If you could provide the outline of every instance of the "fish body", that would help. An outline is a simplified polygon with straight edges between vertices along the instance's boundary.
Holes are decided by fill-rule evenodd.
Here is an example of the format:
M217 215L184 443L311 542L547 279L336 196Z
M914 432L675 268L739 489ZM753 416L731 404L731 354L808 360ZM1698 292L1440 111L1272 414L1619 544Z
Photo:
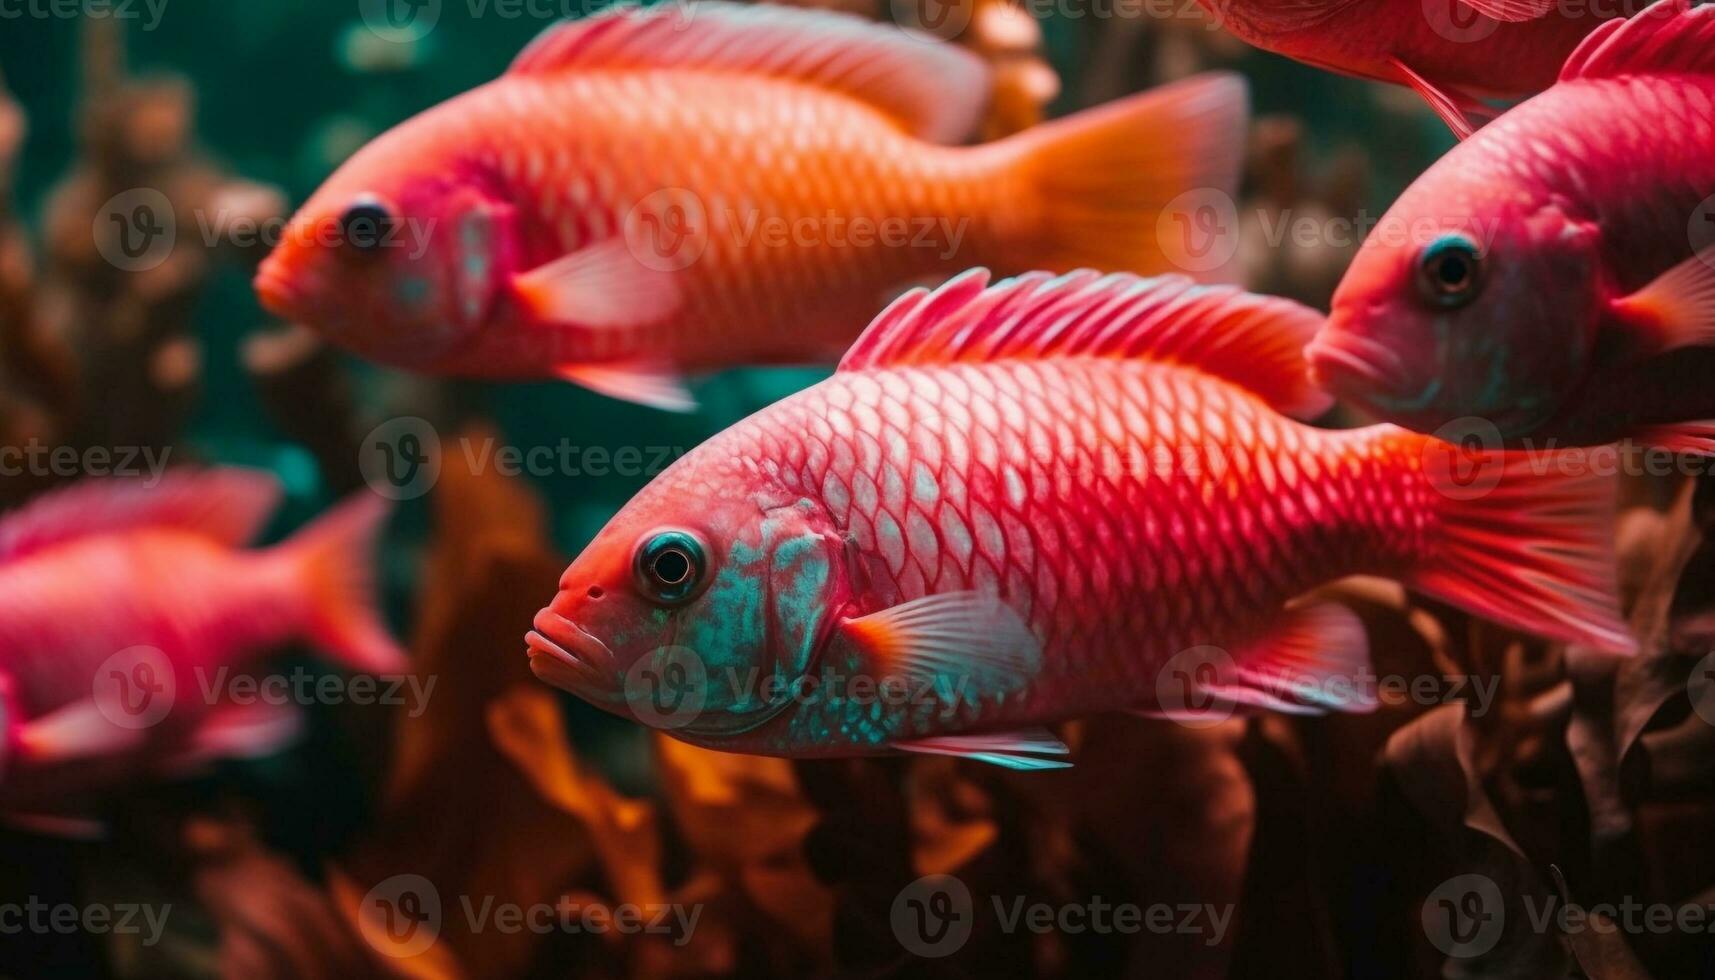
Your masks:
M1437 442L1388 425L1340 433L1315 429L1282 413L1316 415L1328 400L1305 382L1299 348L1320 318L1294 304L1186 282L1080 273L1061 278L1033 274L985 289L986 274L965 275L932 294L911 293L875 323L830 379L758 413L684 457L626 507L568 570L530 640L537 675L620 713L636 709L638 675L661 672L650 661L693 651L706 703L672 734L718 747L777 755L845 755L893 750L947 752L1029 767L1027 746L1052 744L1014 734L1095 711L1173 712L1159 686L1187 652L1217 646L1221 664L1199 693L1247 706L1302 711L1366 708L1356 679L1366 661L1364 633L1350 612L1327 604L1288 609L1288 602L1323 583L1355 573L1385 574L1504 621L1621 650L1630 644L1613 610L1602 487L1594 480L1531 476L1516 459L1490 459L1506 476L1482 499L1450 497L1427 470ZM903 676L924 696L888 706L847 697L756 697L754 677L807 678L828 693L839 679ZM661 603L653 561L677 548L691 554L703 592ZM1561 533L1568 565L1523 557ZM1486 542L1490 521L1509 525L1513 540ZM1548 519L1541 507L1568 507L1583 519Z
M1425 432L1466 416L1487 419L1509 440L1528 437L1589 445L1649 432L1666 445L1684 441L1683 423L1715 417L1715 392L1694 380L1715 364L1709 345L1715 329L1715 211L1715 11L1666 0L1637 19L1602 30L1570 61L1560 84L1513 110L1429 169L1382 218L1379 230L1420 229L1424 235L1375 234L1365 243L1336 293L1330 320L1308 354L1325 385L1381 417Z
M0 809L10 821L52 826L111 786L143 774L179 771L215 756L267 750L292 732L290 714L272 704L233 705L207 695L222 671L243 671L260 654L286 641L305 639L328 650L346 664L364 670L399 669L404 659L372 608L365 553L387 508L379 498L360 497L277 548L242 550L272 511L279 492L271 478L234 469L170 474L158 487L89 483L42 498L0 521L0 678L6 735Z
M371 358L431 373L512 378L561 376L619 396L669 407L685 407L679 376L744 363L832 360L850 343L853 329L906 285L983 262L1014 269L1094 262L1148 272L1171 267L1157 231L1158 214L1177 194L1199 188L1234 189L1240 165L1247 99L1242 80L1210 75L980 147L954 146L974 127L989 89L986 66L969 52L836 14L706 3L690 14L674 8L628 9L554 27L521 55L508 74L386 132L344 164L295 216L256 279L264 304ZM385 242L347 234L381 226Z
M1249 44L1342 74L1408 86L1420 91L1463 137L1473 129L1464 114L1490 115L1479 100L1515 98L1535 94L1553 85L1566 59L1588 35L1604 23L1636 12L1627 4L1558 5L1530 0L1470 3L1455 0L1201 0L1220 25Z

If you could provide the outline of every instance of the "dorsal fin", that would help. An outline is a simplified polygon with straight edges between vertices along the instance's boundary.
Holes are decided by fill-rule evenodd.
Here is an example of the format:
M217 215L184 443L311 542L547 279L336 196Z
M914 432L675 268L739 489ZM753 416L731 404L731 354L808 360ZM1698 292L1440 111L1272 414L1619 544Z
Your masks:
M1631 18L1610 20L1588 36L1566 62L1559 81L1596 78L1610 78L1630 74L1666 75L1671 74L1715 75L1715 6L1692 6L1689 0L1661 0Z
M1245 388L1284 413L1307 419L1325 412L1333 400L1310 382L1303 349L1323 323L1323 315L1288 300L1251 294L1231 286L1202 286L1181 275L1152 278L1079 270L1060 277L1038 271L990 285L988 270L974 268L932 291L920 289L901 296L868 327L840 363L841 372L893 366L983 362L1013 358L1092 357L1137 358L1194 366Z
M625 5L547 28L517 56L508 73L535 74L582 68L691 68L773 76L830 89L876 107L918 137L940 143L960 143L974 131L991 89L988 69L979 57L959 47L896 27L829 12L703 0L693 5L670 3L647 8Z
M0 517L0 560L11 560L79 538L151 527L172 528L196 533L234 548L253 540L277 507L281 491L278 480L263 471L238 468L222 468L199 471L169 471L155 484L142 479L118 478L92 479L49 494Z

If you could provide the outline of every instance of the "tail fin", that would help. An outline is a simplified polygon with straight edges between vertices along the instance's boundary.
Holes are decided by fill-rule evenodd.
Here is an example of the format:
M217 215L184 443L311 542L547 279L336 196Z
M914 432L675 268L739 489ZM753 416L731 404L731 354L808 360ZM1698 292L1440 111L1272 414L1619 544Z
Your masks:
M1439 503L1425 555L1408 581L1412 587L1479 615L1520 630L1617 653L1636 653L1637 645L1619 610L1614 547L1617 480L1590 472L1589 460L1505 451L1469 453L1449 444L1427 439L1422 445L1424 471Z
M308 637L352 670L367 672L401 671L407 666L406 656L390 634L378 610L373 573L376 541L391 505L375 494L361 493L319 518L280 548L308 596Z
M1037 127L1016 137L1041 209L1041 222L1031 228L1027 267L1063 272L1082 267L1147 275L1184 271L1206 279L1219 274L1231 260L1238 233L1233 203L1243 167L1249 110L1248 88L1241 76L1212 72ZM1182 218L1196 223L1186 229Z

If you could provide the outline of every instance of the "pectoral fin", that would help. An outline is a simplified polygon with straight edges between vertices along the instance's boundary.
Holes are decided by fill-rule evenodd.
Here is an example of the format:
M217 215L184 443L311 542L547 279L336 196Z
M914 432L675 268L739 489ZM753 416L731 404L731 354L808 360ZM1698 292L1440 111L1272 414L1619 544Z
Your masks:
M1066 745L1045 729L1038 728L1004 732L949 735L894 743L893 747L907 752L965 758L1015 770L1037 770L1070 768L1072 763L1063 759L1042 756L1067 756L1070 751Z
M85 698L33 719L20 726L17 739L20 755L34 762L59 763L110 755L128 750L140 744L146 737L146 730L122 727L107 718L93 698Z
M666 319L679 309L683 298L674 274L649 267L638 260L621 237L616 237L571 253L512 277L512 291L517 302L536 322L609 329L640 326Z
M554 370L556 376L611 397L674 412L691 412L697 408L697 402L676 373L664 366L642 362L564 364Z
M1707 346L1715 343L1715 247L1693 256L1667 272L1636 293L1617 302L1614 307L1621 319L1637 329L1647 352L1658 353L1690 346Z
M950 701L960 701L1022 689L1038 673L1043 659L1039 642L1019 615L996 596L970 591L925 596L841 624L842 633L866 653L881 679L897 676L916 686L926 686Z
M1421 95L1461 141L1470 138L1479 127L1497 117L1497 111L1468 94L1440 86L1399 59L1393 57L1389 62L1401 75L1404 82Z

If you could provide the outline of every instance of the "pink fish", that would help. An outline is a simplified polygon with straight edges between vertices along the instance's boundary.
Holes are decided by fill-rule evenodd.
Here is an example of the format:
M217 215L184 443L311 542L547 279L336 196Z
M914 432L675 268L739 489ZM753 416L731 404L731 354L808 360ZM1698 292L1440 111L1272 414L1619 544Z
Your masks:
M1329 580L1360 573L1396 576L1420 591L1518 628L1620 652L1634 647L1613 598L1611 482L1537 471L1524 454L1481 455L1473 482L1460 482L1446 444L1390 426L1326 432L1295 421L1325 411L1329 399L1307 383L1301 349L1321 317L1292 303L1174 278L1031 274L991 286L980 269L931 292L910 292L873 322L830 379L759 412L685 456L632 500L569 567L527 641L536 675L617 713L654 721L696 744L763 755L832 756L895 751L959 754L1020 768L1047 767L1065 749L1039 726L1090 713L1128 710L1182 717L1199 702L1303 712L1368 709L1366 633L1344 606L1288 603ZM1184 673L1180 701L1162 692L1177 670Z
M215 757L266 753L294 733L295 712L266 700L232 704L208 696L223 672L242 672L273 646L299 639L315 644L355 671L399 671L406 661L374 608L369 552L389 507L383 499L366 494L334 510L284 544L261 551L242 551L276 508L280 491L274 479L258 472L222 469L170 473L154 488L120 481L84 483L44 497L0 519L0 712L4 732L0 812L11 823L60 832L81 832L90 826L81 815L106 790L142 775L176 773Z
M1566 57L1598 26L1635 12L1631 3L1563 3L1556 0L1200 0L1221 26L1252 45L1347 75L1410 86L1464 139L1496 113L1481 100L1532 95L1551 86Z
M1432 167L1396 203L1358 254L1334 298L1332 317L1309 351L1311 365L1325 386L1381 417L1425 432L1466 416L1489 420L1505 438L1591 445L1630 435L1673 448L1708 448L1715 403L1715 276L1715 9L1666 0L1630 21L1607 24L1571 57L1556 87L1516 108Z
M367 358L427 373L503 378L563 378L614 396L672 409L691 407L684 376L748 363L834 361L870 316L904 288L982 263L1017 272L1089 265L1144 273L1174 271L1176 200L1192 191L1234 193L1242 163L1248 95L1242 78L1207 75L1060 120L992 144L965 147L993 87L985 62L967 50L842 14L703 1L689 6L625 7L551 28L523 52L504 76L400 124L351 157L299 211L255 279L263 304Z

